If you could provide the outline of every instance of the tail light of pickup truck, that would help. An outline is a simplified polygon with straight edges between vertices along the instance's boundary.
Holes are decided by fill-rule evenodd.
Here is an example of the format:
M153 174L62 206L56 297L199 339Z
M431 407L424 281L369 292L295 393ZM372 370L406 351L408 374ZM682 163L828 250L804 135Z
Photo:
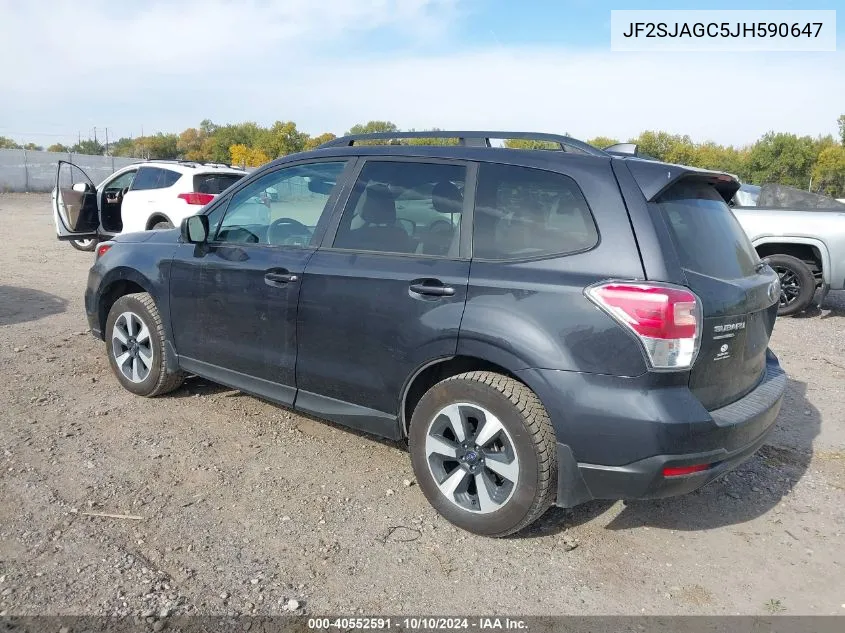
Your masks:
M190 192L188 193L182 193L178 195L178 198L185 200L187 204L204 206L214 199L215 195L213 194L194 192Z
M651 368L660 371L675 371L692 369L700 347L703 316L701 303L697 296L687 288L661 284L613 281L589 287L585 291L588 298L600 308L635 335L642 344Z

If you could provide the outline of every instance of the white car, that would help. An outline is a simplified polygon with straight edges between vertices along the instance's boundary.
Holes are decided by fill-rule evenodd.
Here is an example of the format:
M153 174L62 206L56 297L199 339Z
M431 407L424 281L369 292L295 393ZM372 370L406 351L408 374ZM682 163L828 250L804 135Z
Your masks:
M122 233L178 227L184 218L193 215L217 195L248 174L246 171L224 165L174 160L156 160L137 163L121 168L96 186L82 169L72 163L59 160L56 184L52 194L52 206L57 235L60 240L69 240L74 247L80 250L93 250L97 242Z

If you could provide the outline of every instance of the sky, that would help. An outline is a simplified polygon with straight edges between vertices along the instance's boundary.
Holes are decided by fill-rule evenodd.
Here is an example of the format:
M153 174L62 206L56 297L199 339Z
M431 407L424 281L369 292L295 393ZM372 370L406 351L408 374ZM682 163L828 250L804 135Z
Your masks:
M55 142L75 142L79 135L115 138L160 132L179 132L208 118L219 124L252 120L263 125L290 120L307 133L343 132L356 123L376 119L394 121L400 128L487 129L566 133L584 139L602 135L626 140L649 128L690 135L695 140L744 145L771 130L813 135L836 133L836 118L845 112L845 11L838 12L838 52L772 53L638 53L610 51L610 10L623 8L654 9L845 9L845 1L789 2L747 0L743 2L607 2L603 0L152 0L132 3L103 0L0 0L0 59L4 59L0 96L0 135L47 146Z

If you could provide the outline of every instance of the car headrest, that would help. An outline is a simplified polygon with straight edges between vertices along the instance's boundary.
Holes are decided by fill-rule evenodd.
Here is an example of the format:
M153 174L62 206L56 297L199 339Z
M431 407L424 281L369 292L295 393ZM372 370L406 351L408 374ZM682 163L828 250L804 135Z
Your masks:
M432 195L432 201L434 209L439 212L445 214L461 213L463 204L463 199L460 190L452 183L448 181L441 181L433 188Z
M396 213L395 202L393 197L387 188L379 187L368 187L365 193L366 197L361 210L360 217L366 222L370 224L386 224L391 225L396 223Z

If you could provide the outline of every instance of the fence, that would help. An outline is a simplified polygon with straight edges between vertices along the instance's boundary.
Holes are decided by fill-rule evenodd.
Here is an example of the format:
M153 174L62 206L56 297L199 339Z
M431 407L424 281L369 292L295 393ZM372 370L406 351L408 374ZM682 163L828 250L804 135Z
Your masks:
M138 159L121 157L88 155L12 149L0 149L0 192L50 192L55 185L57 163L60 159L72 162L84 170L96 185L119 168L139 161Z

